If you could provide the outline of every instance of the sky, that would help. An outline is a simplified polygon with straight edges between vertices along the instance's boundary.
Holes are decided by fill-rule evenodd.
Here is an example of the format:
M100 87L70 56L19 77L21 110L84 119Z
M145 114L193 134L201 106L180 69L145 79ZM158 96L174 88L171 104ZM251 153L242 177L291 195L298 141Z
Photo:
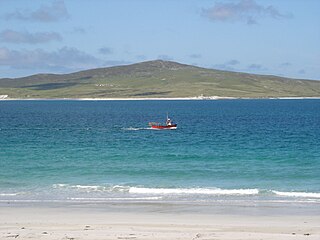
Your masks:
M314 0L119 0L0 0L0 78L9 77L20 77L40 73L65 73L94 68L128 64L158 59L167 60L209 68L308 79L320 80L320 0Z

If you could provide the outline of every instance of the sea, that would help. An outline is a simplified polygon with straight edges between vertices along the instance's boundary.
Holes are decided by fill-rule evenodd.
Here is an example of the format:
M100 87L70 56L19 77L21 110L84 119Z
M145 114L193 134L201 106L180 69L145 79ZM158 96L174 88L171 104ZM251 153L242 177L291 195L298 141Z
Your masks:
M207 204L242 203L255 205L261 203L278 203L320 206L320 99L280 99L259 100L126 100L103 101L59 100L27 101L0 101L0 202L35 202L90 203L139 202ZM167 113L178 126L177 130L153 130L148 126L148 122L165 122Z

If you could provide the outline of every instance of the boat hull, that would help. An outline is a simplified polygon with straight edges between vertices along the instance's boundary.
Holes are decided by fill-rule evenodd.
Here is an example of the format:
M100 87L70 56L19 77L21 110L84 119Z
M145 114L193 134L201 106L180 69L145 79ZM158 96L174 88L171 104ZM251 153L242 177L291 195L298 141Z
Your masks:
M166 129L170 130L177 129L177 124L173 124L169 126L155 125L151 125L151 128L154 129L164 130Z

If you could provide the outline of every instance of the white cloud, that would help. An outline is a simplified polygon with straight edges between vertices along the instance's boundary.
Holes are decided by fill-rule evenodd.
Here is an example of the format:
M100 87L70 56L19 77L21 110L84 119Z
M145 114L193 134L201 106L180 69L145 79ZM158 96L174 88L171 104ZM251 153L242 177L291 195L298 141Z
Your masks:
M290 67L292 64L289 62L283 62L285 63L281 63L279 66L282 68Z
M234 71L237 64L238 65L241 63L238 60L232 59L224 63L220 64L216 64L212 67L214 68L224 70Z
M196 59L202 58L202 55L200 54L192 54L188 56L191 58Z
M212 8L203 9L202 14L206 17L213 21L228 22L244 21L248 24L256 24L259 18L268 17L272 18L277 19L292 17L292 14L284 14L279 12L276 8L271 5L267 6L259 5L253 0L241 0L237 2L220 2L216 3Z
M248 70L253 71L267 70L268 69L264 67L260 64L250 64L247 68Z
M231 66L238 65L240 62L237 60L233 59L225 63L228 65L233 65Z
M17 9L16 11L11 13L7 14L5 18L8 20L14 20L29 21L46 22L50 22L57 21L63 19L67 19L69 16L69 14L63 0L55 0L57 1L53 1L51 5L44 5L42 6L38 9L34 11Z
M25 69L32 69L55 70L70 70L85 69L102 66L102 61L93 56L79 50L75 48L64 47L56 51L51 52L45 51L41 49L29 50L11 50L7 48L0 48L0 66L8 66L12 68Z
M101 48L98 50L100 54L105 55L109 55L113 53L113 49L106 47L102 47L104 48Z
M58 41L62 40L62 38L60 34L53 32L43 32L31 33L24 31L26 32L20 32L12 30L6 30L0 32L0 42L15 43L25 43L32 44L43 43L53 41Z

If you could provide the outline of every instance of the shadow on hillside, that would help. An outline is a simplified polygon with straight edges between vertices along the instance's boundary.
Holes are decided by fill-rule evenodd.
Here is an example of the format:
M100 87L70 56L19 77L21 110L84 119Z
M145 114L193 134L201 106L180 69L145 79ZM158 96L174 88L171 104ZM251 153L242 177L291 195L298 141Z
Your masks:
M76 83L47 83L45 84L41 84L25 86L22 88L27 88L35 90L51 90L63 88L68 87L70 87L78 84Z

